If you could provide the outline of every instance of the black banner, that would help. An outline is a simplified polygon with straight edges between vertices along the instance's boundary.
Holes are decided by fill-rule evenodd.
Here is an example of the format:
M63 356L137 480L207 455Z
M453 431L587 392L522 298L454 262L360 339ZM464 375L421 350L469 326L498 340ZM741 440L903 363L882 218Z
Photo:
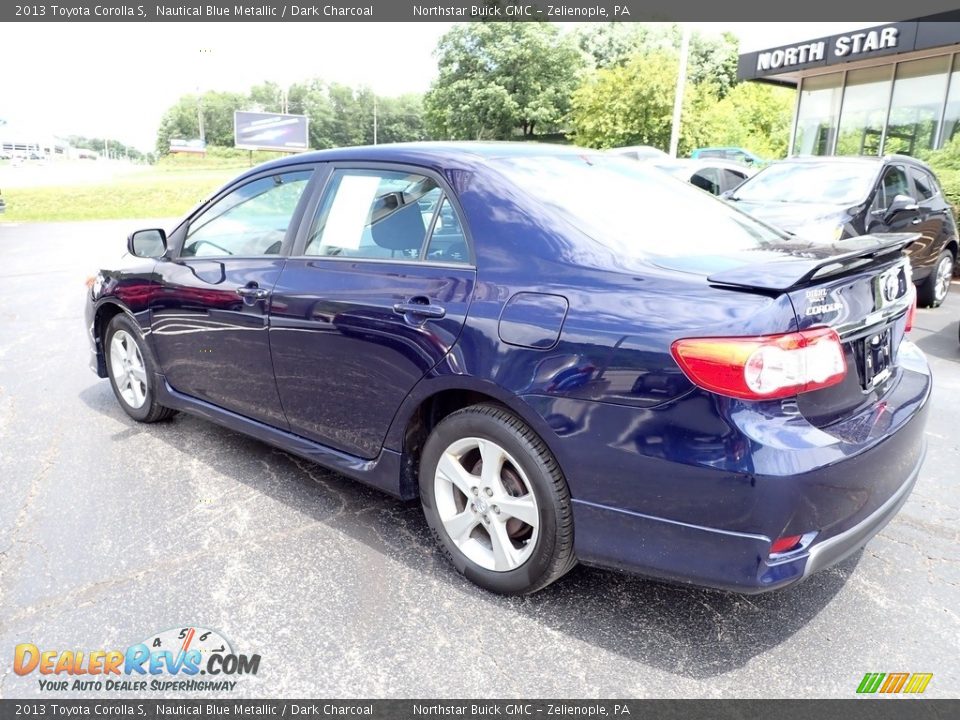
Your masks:
M105 717L118 718L329 718L371 718L375 720L415 720L423 718L460 718L474 720L496 720L572 718L613 718L687 720L813 720L842 717L847 720L938 720L960 714L960 700L893 699L820 700L550 700L320 700L0 700L0 719L29 718Z
M476 20L497 21L622 22L659 20L734 21L769 20L786 21L836 20L858 21L866 18L889 21L921 19L929 15L941 19L960 19L956 0L916 0L908 4L898 0L878 0L838 3L833 0L808 0L788 3L753 0L731 0L721 3L690 0L530 0L343 0L329 3L291 2L287 0L169 1L66 0L62 3L0 3L0 21L59 22L111 21L138 22L173 21L203 21L336 22L340 21L449 22Z

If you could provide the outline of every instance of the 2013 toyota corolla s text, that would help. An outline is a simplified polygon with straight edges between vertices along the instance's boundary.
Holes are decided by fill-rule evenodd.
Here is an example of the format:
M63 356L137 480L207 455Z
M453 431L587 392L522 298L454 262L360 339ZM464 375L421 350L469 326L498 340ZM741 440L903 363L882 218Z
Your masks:
M131 234L122 267L102 269L90 284L86 312L93 370L110 381L122 409L136 421L157 422L179 410L209 419L408 500L419 496L429 526L458 570L478 585L499 593L530 593L558 579L579 560L671 580L750 593L786 586L852 553L870 539L904 504L921 467L931 377L923 354L907 339L916 300L904 248L914 235L864 236L825 246L792 239L694 188L633 162L581 149L525 144L428 143L340 149L297 155L253 168L200 204L173 231L145 230Z

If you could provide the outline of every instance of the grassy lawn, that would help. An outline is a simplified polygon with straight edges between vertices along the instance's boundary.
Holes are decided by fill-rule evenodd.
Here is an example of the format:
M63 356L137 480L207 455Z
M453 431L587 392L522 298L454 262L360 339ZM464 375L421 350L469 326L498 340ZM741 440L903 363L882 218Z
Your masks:
M7 205L6 212L0 215L0 222L85 220L177 216L183 214L210 193L238 174L243 167L208 169L176 169L152 168L106 183L100 183L16 188L10 186L2 192Z
M0 177L0 185L7 208L0 216L1 222L93 220L174 217L184 214L213 191L254 165L284 156L283 153L259 151L250 152L231 148L211 148L205 157L187 154L166 156L153 166L129 166L115 173L99 163L87 165L88 161L53 162L40 167L33 166L21 171L6 167L10 162L0 160L0 167L6 179ZM22 171L33 177L34 182L23 182L21 187L15 180Z

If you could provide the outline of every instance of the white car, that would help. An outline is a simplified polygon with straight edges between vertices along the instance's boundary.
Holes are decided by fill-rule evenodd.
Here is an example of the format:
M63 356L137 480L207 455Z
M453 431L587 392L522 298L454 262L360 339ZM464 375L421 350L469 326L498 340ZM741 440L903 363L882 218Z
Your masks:
M668 159L670 156L665 152L655 147L646 145L636 145L609 149L607 152L640 161L650 161Z
M652 161L653 165L666 172L714 195L720 195L725 192L733 190L756 172L750 167L733 162L714 158L692 159L682 159L666 158Z

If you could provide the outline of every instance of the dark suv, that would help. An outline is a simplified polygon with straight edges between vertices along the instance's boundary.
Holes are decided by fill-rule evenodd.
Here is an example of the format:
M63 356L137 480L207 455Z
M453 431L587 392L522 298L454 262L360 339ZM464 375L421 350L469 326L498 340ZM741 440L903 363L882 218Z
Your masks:
M943 194L934 173L926 164L908 156L893 155L884 157L829 157L795 158L774 163L753 176L725 198L753 216L805 239L830 243L865 234L908 232L920 233L921 237L908 249L920 305L937 307L946 299L958 251L958 232L952 209Z

